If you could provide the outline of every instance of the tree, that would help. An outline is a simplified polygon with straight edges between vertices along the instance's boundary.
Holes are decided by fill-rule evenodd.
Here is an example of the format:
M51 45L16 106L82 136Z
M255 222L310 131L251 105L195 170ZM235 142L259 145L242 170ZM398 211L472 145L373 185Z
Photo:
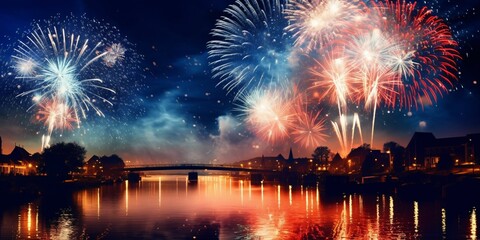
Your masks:
M327 164L329 160L330 154L330 150L328 147L324 146L320 146L315 149L313 155L312 153L313 160L314 158L315 163L322 164Z
M71 174L75 172L80 172L82 167L84 163L86 152L85 148L81 146L76 143L66 143L63 142L52 145L51 147L45 149L43 153L43 168L45 172L48 176L55 177L64 180Z

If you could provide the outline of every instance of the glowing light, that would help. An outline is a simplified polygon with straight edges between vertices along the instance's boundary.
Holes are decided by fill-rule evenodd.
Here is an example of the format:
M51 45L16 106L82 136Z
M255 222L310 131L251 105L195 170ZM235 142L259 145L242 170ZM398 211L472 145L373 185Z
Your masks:
M241 204L243 205L244 203L244 182L245 181L241 180L239 181L240 191Z
M31 203L28 204L27 220L27 227L28 235L30 236L31 227L32 223L32 216L31 211L32 211L31 207Z
M442 233L445 237L446 233L446 209L444 208L443 207L441 211L442 227Z
M277 188L277 199L278 207L280 210L281 200L281 196L280 185L278 185Z
M129 182L127 179L125 182L125 216L128 216L129 202Z
M390 196L389 201L389 215L390 225L393 225L394 219L394 200L392 196Z
M159 200L159 207L161 207L162 199L162 179L160 176L158 180L159 181L159 185L158 190L159 192L158 196Z
M292 185L289 185L289 203L291 206L293 202L292 197Z
M474 207L472 210L471 216L470 219L470 230L471 230L470 234L470 238L473 239L477 239L476 229L477 229L476 209L475 207Z
M100 188L98 188L97 191L97 218L101 217L100 216Z
M419 213L418 202L416 201L414 201L414 211L413 209L414 217L414 229L415 233L418 233L419 217Z

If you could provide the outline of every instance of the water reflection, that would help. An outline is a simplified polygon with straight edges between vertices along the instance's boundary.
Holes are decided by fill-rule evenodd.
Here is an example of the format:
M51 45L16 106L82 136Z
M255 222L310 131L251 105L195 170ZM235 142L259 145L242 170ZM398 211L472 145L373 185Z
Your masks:
M471 233L470 238L473 239L477 239L476 228L477 230L477 225L476 212L476 208L473 208L470 219L470 225Z
M442 236L445 237L446 235L446 211L443 207L441 210L442 217L441 215L442 229Z
M419 217L419 213L418 202L416 201L414 201L414 208L413 212L414 220L414 229L415 233L418 233Z
M240 236L249 239L335 238L354 239L399 238L403 239L418 238L438 239L443 238L477 238L477 227L476 208L460 209L450 209L436 201L400 199L393 195L372 195L349 194L332 196L322 191L321 187L286 186L265 182L255 185L247 180L240 180L226 176L200 176L197 184L190 184L184 176L155 176L138 183L128 182L84 190L59 196L46 196L40 200L13 208L0 209L0 238L40 239L45 238L69 239L76 238L96 238L123 239L127 238L148 239L182 239L186 238L209 239L232 239Z

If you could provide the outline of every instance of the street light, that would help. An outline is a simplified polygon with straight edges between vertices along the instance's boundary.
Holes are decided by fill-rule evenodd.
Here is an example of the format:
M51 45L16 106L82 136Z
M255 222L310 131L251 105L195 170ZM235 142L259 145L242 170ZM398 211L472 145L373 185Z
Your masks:
M391 173L393 168L393 163L392 159L391 152L392 151L388 150L386 152L389 156L389 167Z

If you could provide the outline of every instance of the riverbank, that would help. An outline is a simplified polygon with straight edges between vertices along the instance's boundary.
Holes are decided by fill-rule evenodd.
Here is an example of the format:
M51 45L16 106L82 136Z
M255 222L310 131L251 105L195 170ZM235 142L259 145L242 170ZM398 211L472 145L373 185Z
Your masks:
M394 194L402 198L417 199L437 199L449 204L480 204L480 197L477 193L480 189L480 177L473 175L458 175L446 173L428 173L418 171L414 172L406 172L396 176L385 175L375 176L363 176L335 175L327 175L319 177L319 186L327 192L332 193L358 193L362 194L369 193L383 193Z
M50 178L46 176L0 176L0 191L2 195L2 202L9 203L18 203L27 202L46 194L61 192L72 191L92 187L97 187L105 183L98 179L94 178L81 178L73 180L62 181L54 178Z
M281 185L290 186L317 187L328 194L349 194L353 193L364 194L393 194L402 197L413 199L436 199L441 200L447 203L460 204L464 203L473 204L480 204L480 196L474 193L480 190L480 176L473 174L455 174L451 172L437 171L438 172L409 171L400 174L394 175L385 174L381 175L364 176L358 175L337 175L326 172L315 174L312 173L304 175L297 173L288 172L272 174L263 177L252 174L251 179L253 185L255 183L260 184L263 180L276 182Z

